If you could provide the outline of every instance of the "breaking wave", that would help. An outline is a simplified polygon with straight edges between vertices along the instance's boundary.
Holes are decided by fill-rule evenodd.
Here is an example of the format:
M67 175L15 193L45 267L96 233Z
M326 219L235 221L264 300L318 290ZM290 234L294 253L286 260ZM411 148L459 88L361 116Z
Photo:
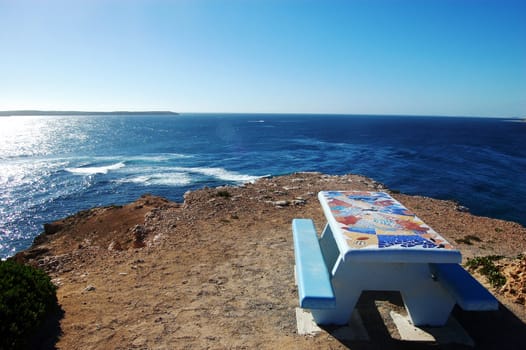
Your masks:
M199 182L219 181L232 182L238 184L253 182L262 177L238 173L221 168L195 167L172 167L136 168L137 167L128 169L128 176L114 181L117 183L131 183L149 186L153 185L170 186L184 186Z
M230 171L223 168L215 167L210 168L208 167L177 167L173 169L178 171L203 175L216 178L220 180L233 182L240 183L253 182L262 177L263 176L256 176L245 174L241 174L234 171Z
M93 167L86 167L66 168L65 170L73 174L80 175L106 174L110 171L119 169L125 167L125 165L122 161L117 163L105 166Z
M182 186L189 185L192 181L188 174L180 173L164 173L160 174L142 175L118 180L117 182L122 183L130 183L141 184L147 186L155 185L166 186Z

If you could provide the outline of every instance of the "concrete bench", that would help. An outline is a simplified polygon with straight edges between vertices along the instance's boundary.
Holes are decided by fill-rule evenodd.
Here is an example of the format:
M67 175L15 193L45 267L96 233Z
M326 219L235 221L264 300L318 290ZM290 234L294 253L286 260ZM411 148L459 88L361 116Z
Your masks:
M310 309L326 309L335 307L335 298L329 274L320 247L319 242L313 221L309 219L294 219L292 222L297 281L300 307Z
M463 310L470 311L490 311L498 309L498 300L468 272L460 264L430 264L431 271L439 283L452 295L456 302Z

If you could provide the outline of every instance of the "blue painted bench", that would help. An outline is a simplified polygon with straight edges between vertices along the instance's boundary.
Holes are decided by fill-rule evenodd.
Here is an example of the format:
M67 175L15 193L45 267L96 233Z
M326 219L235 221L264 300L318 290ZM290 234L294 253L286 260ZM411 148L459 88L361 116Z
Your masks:
M326 309L335 307L335 297L330 278L320 246L315 227L313 221L309 219L293 219L292 224L297 279L300 307L310 309Z
M467 271L460 264L447 264L430 264L431 272L439 283L449 292L463 310L468 311L488 311L497 310L499 304L497 299Z

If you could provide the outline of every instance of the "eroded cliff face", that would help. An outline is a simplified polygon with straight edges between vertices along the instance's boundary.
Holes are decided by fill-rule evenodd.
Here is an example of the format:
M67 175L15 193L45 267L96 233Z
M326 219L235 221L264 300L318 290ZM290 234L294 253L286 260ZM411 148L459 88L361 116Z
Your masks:
M316 173L299 173L290 175L261 179L255 183L237 187L206 188L186 193L184 203L174 203L162 198L146 195L127 205L91 209L47 225L30 249L19 253L13 258L42 268L48 272L58 286L59 301L64 311L58 348L114 348L145 347L170 348L197 347L236 348L279 347L283 348L346 347L333 336L308 338L297 336L293 309L298 305L293 273L294 262L290 221L298 217L312 218L320 232L326 223L316 196L320 190L357 190L390 191L381 184L359 175L332 176ZM516 256L526 251L526 229L515 223L474 216L454 202L390 193L397 199L462 251L464 258L491 255L502 255L507 258L500 260L508 282L501 290L492 290L521 320L526 321L524 306L525 280L525 260ZM386 297L376 304L381 313L394 309L403 312L403 307L395 300ZM388 321L387 326L392 337L398 336ZM502 332L507 332L504 322L500 327ZM483 276L477 276L486 286Z

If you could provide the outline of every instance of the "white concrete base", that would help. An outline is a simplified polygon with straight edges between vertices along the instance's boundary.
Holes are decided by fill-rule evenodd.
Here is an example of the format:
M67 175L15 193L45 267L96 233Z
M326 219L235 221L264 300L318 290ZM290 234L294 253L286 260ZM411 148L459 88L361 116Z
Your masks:
M466 345L472 347L475 345L473 340L456 320L451 316L445 326L441 327L415 327L407 316L403 316L391 310L390 315L396 326L402 340L430 342L437 342L440 344L447 344L452 343Z
M331 332L331 335L338 339L350 341L368 341L369 337L361 318L357 310L352 313L351 319L348 325L340 327ZM296 308L297 331L299 335L315 335L323 330L315 323L311 313L303 308Z
M315 323L311 313L304 309L300 308L296 308L295 311L296 312L297 330L299 335L315 335L323 330Z

